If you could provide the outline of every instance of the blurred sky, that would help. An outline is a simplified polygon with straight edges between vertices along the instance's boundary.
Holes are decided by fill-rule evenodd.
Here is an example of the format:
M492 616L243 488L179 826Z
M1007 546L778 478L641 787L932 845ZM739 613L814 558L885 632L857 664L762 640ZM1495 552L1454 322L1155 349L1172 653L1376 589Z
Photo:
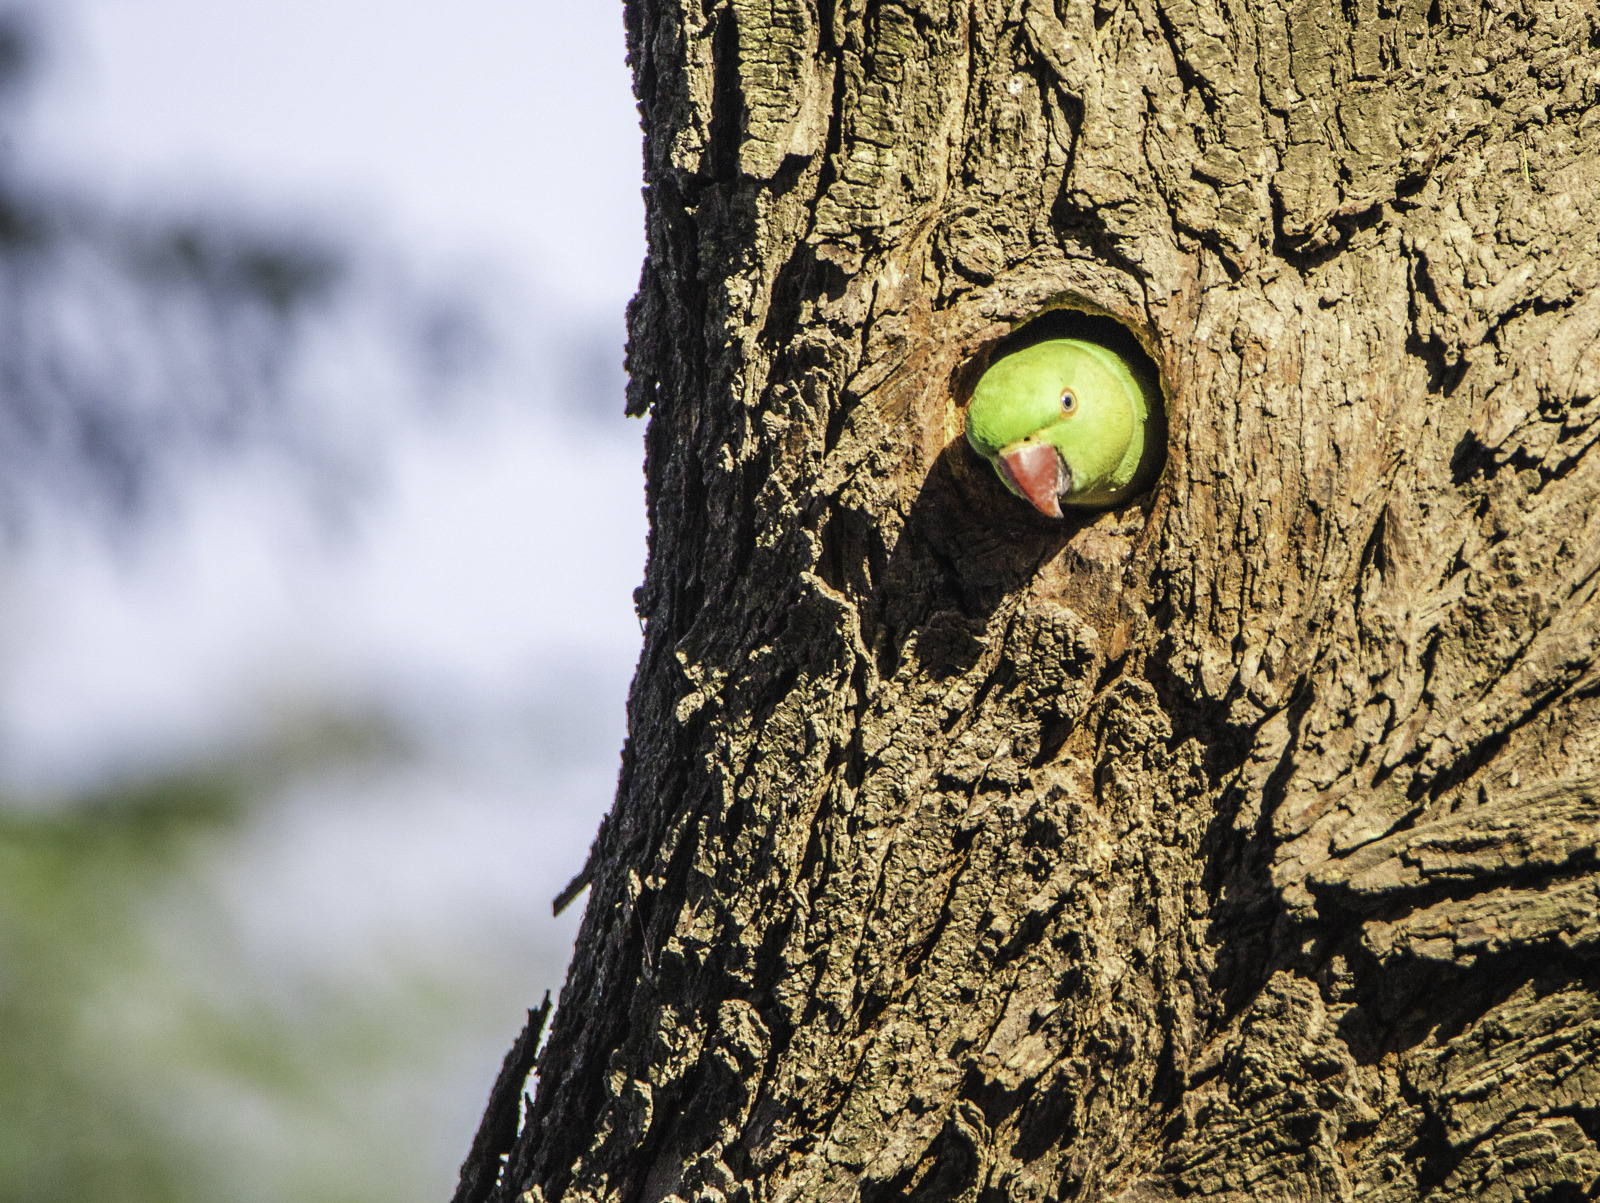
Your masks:
M622 313L643 257L638 130L625 64L620 3L518 0L59 0L44 8L47 60L14 153L29 175L69 183L131 209L243 211L357 238L423 278L452 280L489 298L510 366L484 376L476 397L444 414L409 411L383 430L377 484L333 531L283 474L254 464L194 465L177 505L130 542L112 542L68 514L46 522L13 557L0 584L0 783L13 795L50 793L246 745L305 711L377 709L400 724L421 750L401 769L299 782L214 872L246 951L267 967L380 961L396 947L423 947L499 992L488 1031L429 1091L430 1192L449 1188L502 1052L539 991L558 988L582 901L557 923L548 901L578 868L614 786L626 691L640 639L630 597L643 572L642 425L621 418Z
M603 0L158 0L54 0L66 22L33 128L32 156L123 196L173 199L221 191L232 201L363 214L398 232L412 248L505 258L573 302L613 310L632 293L643 251L638 128L624 57L621 4Z

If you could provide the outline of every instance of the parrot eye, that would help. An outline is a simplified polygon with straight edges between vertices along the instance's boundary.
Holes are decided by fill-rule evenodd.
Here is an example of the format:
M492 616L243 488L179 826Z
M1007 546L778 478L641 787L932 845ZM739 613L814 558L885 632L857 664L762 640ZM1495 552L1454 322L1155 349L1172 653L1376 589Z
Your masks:
M1060 400L1060 404L1063 414L1069 416L1075 413L1077 408L1077 399L1072 391L1069 389L1063 391Z

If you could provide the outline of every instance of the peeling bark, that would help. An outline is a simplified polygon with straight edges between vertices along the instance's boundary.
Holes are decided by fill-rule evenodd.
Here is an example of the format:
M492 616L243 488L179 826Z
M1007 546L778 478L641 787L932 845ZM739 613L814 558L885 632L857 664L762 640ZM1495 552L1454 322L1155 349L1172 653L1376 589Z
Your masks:
M646 413L650 564L637 601L647 626L617 802L595 845L587 913L526 1120L495 1197L532 1203L844 1200L1559 1200L1591 1197L1600 1178L1600 604L1600 6L1589 0L805 0L628 0L628 43L645 130L649 257L630 316L629 408ZM1171 438L1164 478L1135 505L1052 524L1009 496L961 441L962 408L985 357L1016 323L1054 306L1113 317L1142 341L1164 376Z

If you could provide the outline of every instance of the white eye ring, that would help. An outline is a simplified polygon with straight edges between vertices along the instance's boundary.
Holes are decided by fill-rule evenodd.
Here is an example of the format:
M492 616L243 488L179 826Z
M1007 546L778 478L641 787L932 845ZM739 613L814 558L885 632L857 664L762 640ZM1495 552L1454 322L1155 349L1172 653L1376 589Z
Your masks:
M1072 390L1068 389L1061 394L1060 403L1061 409L1064 414L1069 416L1075 413L1077 408L1077 400Z

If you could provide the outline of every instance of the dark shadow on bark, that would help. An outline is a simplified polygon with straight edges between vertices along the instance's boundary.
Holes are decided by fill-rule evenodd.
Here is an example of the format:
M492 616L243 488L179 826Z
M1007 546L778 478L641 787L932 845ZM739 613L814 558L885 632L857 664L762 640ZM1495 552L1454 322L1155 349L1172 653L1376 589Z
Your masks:
M926 477L873 593L863 602L863 634L878 657L880 674L887 679L898 667L902 648L913 632L925 632L918 653L930 667L947 666L949 672L966 671L983 650L979 640L995 611L1035 577L1040 567L1060 552L1070 538L1097 516L1092 511L1055 521L1038 514L1008 491L963 438L946 445Z

